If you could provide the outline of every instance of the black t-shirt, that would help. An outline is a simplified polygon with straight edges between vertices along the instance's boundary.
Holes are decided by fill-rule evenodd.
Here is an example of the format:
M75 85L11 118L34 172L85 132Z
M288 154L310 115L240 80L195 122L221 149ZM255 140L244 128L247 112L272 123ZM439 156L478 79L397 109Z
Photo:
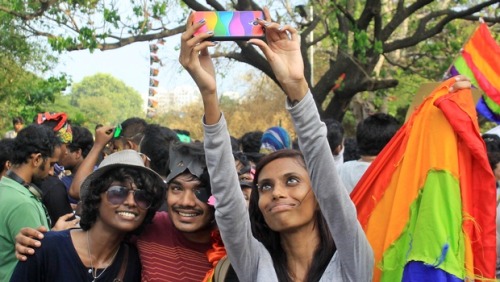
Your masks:
M73 211L69 202L66 188L64 184L58 177L54 176L49 176L40 183L35 183L42 191L42 202L46 207L48 211L50 217L52 221L52 226L54 226L60 216L64 215L68 213L72 213Z

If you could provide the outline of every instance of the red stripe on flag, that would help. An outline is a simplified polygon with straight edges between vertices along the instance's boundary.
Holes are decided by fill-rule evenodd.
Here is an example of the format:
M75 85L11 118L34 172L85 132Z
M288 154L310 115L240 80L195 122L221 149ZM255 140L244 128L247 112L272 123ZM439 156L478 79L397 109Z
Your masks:
M477 67L474 63L473 59L470 54L464 51L463 53L462 51L462 56L473 73L481 89L494 101L499 104L500 104L500 91L490 84L489 80L487 79Z

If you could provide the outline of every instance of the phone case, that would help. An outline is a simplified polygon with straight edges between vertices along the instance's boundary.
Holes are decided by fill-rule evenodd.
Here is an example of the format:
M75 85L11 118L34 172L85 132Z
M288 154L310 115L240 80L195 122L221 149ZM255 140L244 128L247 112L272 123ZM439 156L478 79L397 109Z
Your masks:
M226 40L230 41L241 40L247 40L251 38L260 38L264 37L264 30L256 21L257 18L263 19L263 13L260 11L198 11L200 12L195 12L193 22L194 23L198 22L204 18L206 22L195 34L205 33L212 30L215 34L208 40L213 40L222 41Z

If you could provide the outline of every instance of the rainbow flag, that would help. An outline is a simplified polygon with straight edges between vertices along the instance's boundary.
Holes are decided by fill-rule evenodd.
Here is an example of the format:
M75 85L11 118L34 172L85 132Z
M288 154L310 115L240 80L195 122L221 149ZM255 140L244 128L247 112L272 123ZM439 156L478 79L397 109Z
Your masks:
M374 281L464 281L468 279L479 281L495 281L496 249L496 200L495 179L488 162L485 146L480 136L474 103L469 89L448 94L448 88L456 80L450 79L440 85L416 110L371 165L351 194L358 211L358 218L365 231L375 253Z
M481 23L469 40L464 46L459 57L455 61L448 71L447 77L454 76L460 74L464 75L469 78L474 86L481 89L485 93L477 103L476 108L479 113L490 120L495 122L500 123L500 47L490 33L488 27L485 23Z

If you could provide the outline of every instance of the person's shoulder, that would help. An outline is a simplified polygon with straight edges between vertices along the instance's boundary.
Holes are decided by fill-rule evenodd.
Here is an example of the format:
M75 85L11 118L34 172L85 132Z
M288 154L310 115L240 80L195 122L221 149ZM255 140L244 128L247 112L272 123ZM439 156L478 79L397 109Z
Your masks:
M41 241L41 246L39 247L40 251L46 254L53 254L55 255L61 252L66 252L70 244L72 245L70 234L70 229L66 229L68 230L54 231L45 232L44 237Z
M24 188L22 185L10 178L6 176L2 176L0 180L0 188L6 187L11 188L16 188L14 189L20 188ZM7 191L11 191L10 189L8 190L4 190L0 189L0 193L3 192ZM24 191L23 189L22 191Z
M10 130L6 132L4 136L4 138L15 138L17 134L16 133L14 130Z
M44 234L44 236L43 240L46 241L63 242L61 241L69 239L71 238L70 231L71 233L71 229L65 229L67 230L54 231L50 231Z
M0 190L2 190L0 193L0 204L1 210L14 210L17 212L21 212L25 213L35 210L38 204L37 200L32 197L30 192L27 189L16 183L13 183L19 185L19 187L11 186L13 185L3 186L0 185Z
M356 160L352 160L350 161L344 162L338 165L338 167L337 167L339 171L340 171L344 170L349 169L349 168L354 166L356 162L359 162Z

